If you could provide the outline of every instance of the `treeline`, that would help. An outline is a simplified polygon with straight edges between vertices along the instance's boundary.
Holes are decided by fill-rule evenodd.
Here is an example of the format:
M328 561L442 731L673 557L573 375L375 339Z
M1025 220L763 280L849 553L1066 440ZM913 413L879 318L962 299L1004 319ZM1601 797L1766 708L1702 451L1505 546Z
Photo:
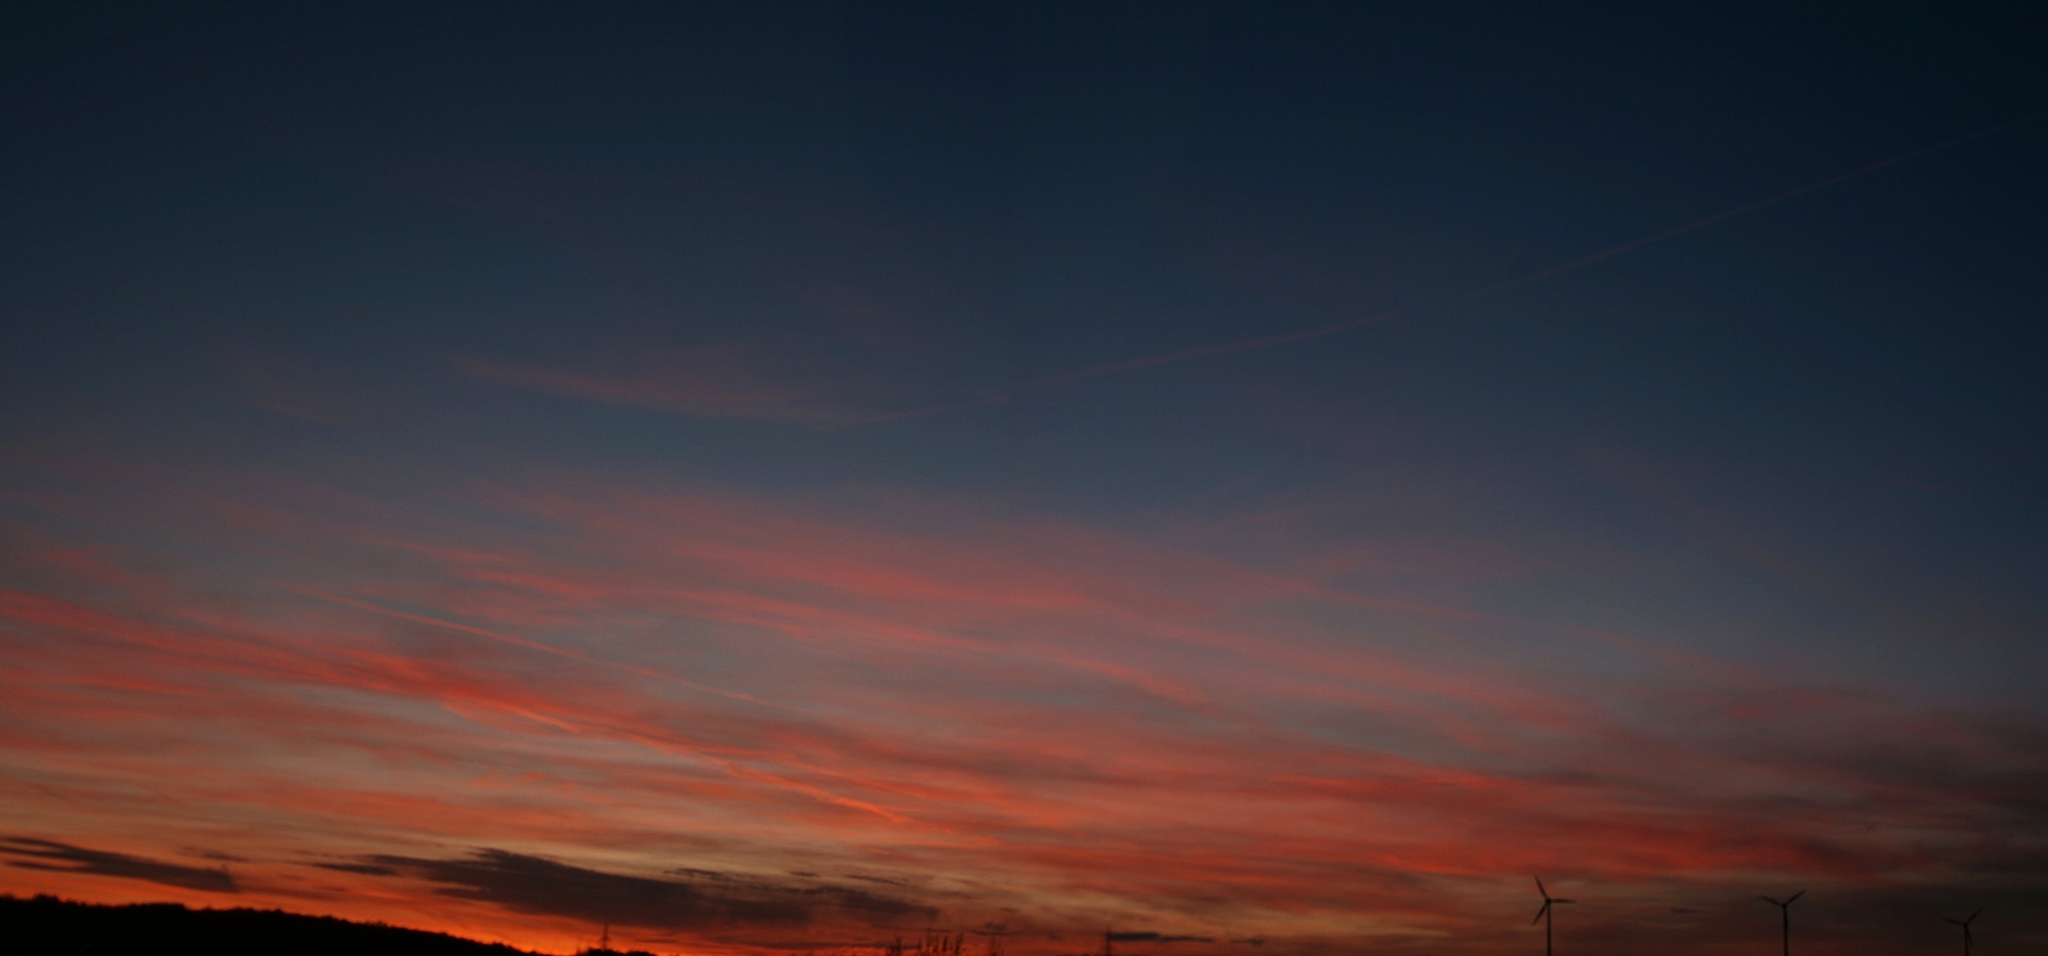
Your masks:
M176 904L95 905L39 896L29 899L0 895L0 953L19 956L293 956L534 956L506 945L484 943L447 934L270 910L195 910ZM652 956L637 952L622 956Z

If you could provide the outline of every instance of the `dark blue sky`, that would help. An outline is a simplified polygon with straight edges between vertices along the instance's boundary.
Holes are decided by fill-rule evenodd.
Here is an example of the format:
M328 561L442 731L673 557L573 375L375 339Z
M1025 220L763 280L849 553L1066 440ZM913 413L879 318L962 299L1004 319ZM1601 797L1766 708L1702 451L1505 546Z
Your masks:
M2004 774L1963 801L2039 838L2039 806L1997 795L2040 776L2048 540L2048 176L2048 110L2047 19L2019 4L435 4L47 5L13 14L0 54L0 473L18 592L158 621L192 613L172 592L252 610L310 590L561 647L667 614L683 629L768 627L761 617L610 592L559 608L450 556L520 555L534 579L670 567L633 536L653 527L799 558L819 533L880 578L693 564L660 574L840 614L859 595L964 595L987 567L1203 604L1202 626L1313 649L1276 667L1294 679L1371 652L1414 656L1404 693L1526 678L1643 734L1728 760L1779 714L1889 728ZM1505 770L1372 707L1302 717L1299 698L1246 678L1263 716L1335 744L1535 781L1581 773L1567 744L1605 738L1580 716L1559 719L1552 766ZM1095 674L1186 670L1183 685L1227 698L1233 667L1123 631L1186 611L1133 597L1073 628ZM1068 647L1027 584L948 612L875 611L965 640ZM1866 747L1873 729L1810 744L1864 774L1842 788L1927 787L1922 809L1956 796ZM1977 132L1983 135L1535 282L1520 278ZM1704 884L1739 870L1821 881L1823 853L1696 863ZM125 599L44 567L90 547L122 555ZM982 675L1004 699L1110 710L1073 684ZM773 696L784 657L734 649L715 659L756 696ZM1647 704L1677 685L1686 699L1758 698L1699 726ZM1037 888L1045 925L1120 911ZM93 844L112 804L28 836ZM1301 940L1392 938L1318 916ZM877 658L849 686L885 698L897 672ZM1989 856L1956 880L2024 892ZM1837 848L1905 888L1907 864ZM1416 711L1445 722L1479 704L1436 702Z

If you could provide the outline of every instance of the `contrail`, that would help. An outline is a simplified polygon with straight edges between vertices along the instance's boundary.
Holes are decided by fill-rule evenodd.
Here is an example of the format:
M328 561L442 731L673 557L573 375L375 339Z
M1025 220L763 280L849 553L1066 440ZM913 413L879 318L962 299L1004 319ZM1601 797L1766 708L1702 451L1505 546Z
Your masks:
M1004 401L1011 393L1156 366L1180 363L1213 356L1265 349L1320 338L1480 297L1498 294L1570 272L1734 218L1972 142L1991 135L2048 118L2046 109L1788 190L1567 262L1502 282L1454 293L1426 304L1387 310L1356 318L1278 333L1151 355L1068 372L1013 382L994 397L982 401L958 403L884 416L876 421L922 416Z

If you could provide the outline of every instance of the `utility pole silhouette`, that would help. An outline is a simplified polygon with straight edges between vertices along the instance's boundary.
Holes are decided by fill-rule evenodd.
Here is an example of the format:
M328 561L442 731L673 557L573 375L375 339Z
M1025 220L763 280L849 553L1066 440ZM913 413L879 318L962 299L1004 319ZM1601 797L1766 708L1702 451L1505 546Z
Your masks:
M1979 909L1971 914L1968 918L1961 920L1949 918L1944 918L1945 922L1962 927L1964 936L1964 956L1971 956L1972 940L1971 924L1983 911Z
M1789 956L1789 906L1804 894L1805 890L1803 889L1782 901L1766 896L1760 896L1759 898L1780 908L1782 917L1783 955Z
M1545 929L1545 956L1553 956L1552 925L1550 919L1554 905L1575 903L1575 900L1550 897L1539 876L1534 878L1544 902L1532 923L1543 922Z

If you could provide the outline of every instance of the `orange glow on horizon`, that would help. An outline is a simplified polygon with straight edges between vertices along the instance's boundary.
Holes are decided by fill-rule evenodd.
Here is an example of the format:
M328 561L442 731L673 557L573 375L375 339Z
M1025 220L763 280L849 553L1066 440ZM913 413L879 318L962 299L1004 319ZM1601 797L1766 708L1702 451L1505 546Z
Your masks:
M1556 670L1556 694L1487 659L1514 646L1516 622L1454 608L1356 600L1326 579L1043 522L956 521L941 539L725 495L658 497L580 477L540 490L482 489L507 522L454 548L400 512L325 523L315 488L185 503L198 514L280 516L230 524L242 547L279 556L252 580L199 582L136 564L136 549L24 551L42 590L0 590L10 667L0 741L16 835L80 848L51 864L16 845L0 888L98 901L163 898L195 905L256 905L390 922L554 952L585 947L613 892L673 899L679 924L659 927L659 906L617 913L614 936L661 951L748 954L875 945L925 927L1011 926L1016 956L1066 953L1103 923L1211 942L1130 943L1172 956L1258 936L1283 949L1494 938L1480 913L1523 906L1522 873L1551 873L1582 897L1703 899L1725 885L1792 879L1866 893L1945 865L1943 854L1893 832L1953 833L1972 811L1943 790L1785 742L1781 753L1728 745L1787 707L1874 746L1904 734L1934 746L1997 746L1965 725L1933 726L1877 699L1788 688L1627 642L1588 642L1627 667L1625 680ZM162 884L217 857L233 873L234 894ZM1757 820L1756 804L1791 792L1810 802Z

